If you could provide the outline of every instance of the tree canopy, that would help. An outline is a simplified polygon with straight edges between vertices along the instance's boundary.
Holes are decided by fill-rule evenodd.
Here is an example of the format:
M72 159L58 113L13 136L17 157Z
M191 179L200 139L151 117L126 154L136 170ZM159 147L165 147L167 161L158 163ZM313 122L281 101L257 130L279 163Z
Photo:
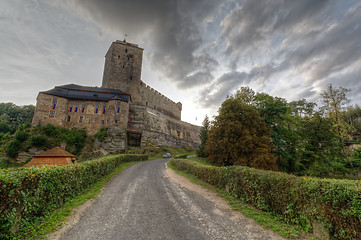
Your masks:
M254 110L252 106L248 105L236 98L231 97L222 103L218 116L216 116L208 133L208 138L205 151L208 156L208 160L213 163L219 165L240 165L253 167L261 169L277 170L276 158L271 153L272 144L271 143L271 134L265 122L257 111Z

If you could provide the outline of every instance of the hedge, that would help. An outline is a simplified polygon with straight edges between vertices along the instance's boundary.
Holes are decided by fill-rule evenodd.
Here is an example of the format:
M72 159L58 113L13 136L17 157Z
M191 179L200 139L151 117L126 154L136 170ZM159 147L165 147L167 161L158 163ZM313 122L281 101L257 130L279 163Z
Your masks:
M326 179L322 179L307 177L298 177L280 172L264 171L246 167L224 167L206 166L190 160L180 159L173 159L172 164L178 169L194 175L198 178L209 184L216 186L229 192L229 194L242 200L247 203L251 204L259 209L271 212L284 218L288 223L297 224L307 231L311 231L315 224L320 225L332 236L337 239L361 239L361 181Z
M26 168L21 168L14 170L4 170L0 171L0 239L10 239L14 237L16 233L35 223L38 218L45 216L95 183L103 177L109 174L122 163L133 161L148 160L148 155L113 155L68 166L56 167L58 166L50 166Z

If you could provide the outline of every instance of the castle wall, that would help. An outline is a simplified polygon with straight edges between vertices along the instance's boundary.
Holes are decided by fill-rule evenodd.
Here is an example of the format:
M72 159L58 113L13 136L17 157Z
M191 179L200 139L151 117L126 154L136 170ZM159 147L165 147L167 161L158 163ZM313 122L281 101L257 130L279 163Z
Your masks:
M142 81L140 85L140 89L142 100L142 101L141 105L146 106L150 108L152 108L166 115L181 121L181 117L182 105L180 102L176 103L171 100L165 96L144 83Z
M105 127L116 127L125 129L128 123L129 103L121 101L111 100L109 102L101 101L87 101L68 99L47 94L39 93L32 123L33 126L51 124L55 126L70 128L85 128L90 135L94 134L99 131L100 128ZM54 99L56 99L56 104L53 108ZM117 112L119 106L119 113ZM103 112L105 106L104 114Z
M200 144L199 133L200 127L175 119L164 114L158 111L146 106L136 105L132 104L130 107L130 122L128 123L128 127L134 129L142 129L142 145L152 144L159 145L182 146L186 146L186 145L195 147Z

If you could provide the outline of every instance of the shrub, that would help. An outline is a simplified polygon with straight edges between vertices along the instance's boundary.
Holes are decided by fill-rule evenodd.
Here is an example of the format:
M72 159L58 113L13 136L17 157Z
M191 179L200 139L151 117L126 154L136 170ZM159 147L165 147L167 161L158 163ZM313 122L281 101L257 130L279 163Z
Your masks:
M107 136L107 128L101 128L95 135L95 136L98 140L102 142Z
M12 239L16 234L27 226L31 226L39 218L46 215L83 191L111 172L122 163L132 161L139 161L148 159L147 155L115 155L104 157L99 159L68 166L56 167L58 166L49 166L33 168L23 168L10 171L4 170L0 172L0 239Z
M33 135L35 136L31 136L30 141L32 146L38 147L42 147L46 144L47 140L47 138L45 136L41 135Z
M15 134L15 139L19 141L20 142L22 142L28 139L29 135L26 131L22 130L19 131L19 129Z
M337 239L361 239L361 181L320 179L307 177L298 177L283 173L261 170L245 167L225 167L205 166L189 160L177 159L173 159L172 164L177 168L193 175L207 183L228 191L230 195L238 198L262 210L268 211L283 217L287 222L299 225L304 229L310 231L315 222L320 222L327 227L331 235Z
M20 146L20 142L18 140L14 139L15 140L10 141L7 146L6 149L6 153L9 157L14 158L18 155L19 150Z
M47 125L42 127L42 128L44 132L47 136L54 136L58 135L57 127L54 126L50 124Z

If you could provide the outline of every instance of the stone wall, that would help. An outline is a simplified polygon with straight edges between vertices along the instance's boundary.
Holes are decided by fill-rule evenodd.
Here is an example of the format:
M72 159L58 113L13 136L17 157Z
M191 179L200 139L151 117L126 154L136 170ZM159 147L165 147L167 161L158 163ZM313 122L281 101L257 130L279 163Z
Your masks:
M199 145L200 143L199 135L200 127L172 118L160 112L149 107L138 105L131 104L129 113L130 115L130 122L128 123L128 127L134 129L140 129L142 133L142 144L143 146L148 144L178 146L178 147L187 145L195 147Z
M149 107L155 109L160 112L178 120L182 120L181 119L182 104L180 102L176 103L171 100L165 96L144 83L142 82L141 81L140 91L142 99L142 103L141 105Z
M32 123L33 126L51 124L55 126L70 128L85 128L90 135L94 134L99 131L100 128L105 127L116 127L125 129L127 126L129 111L129 103L121 101L111 100L107 102L101 101L85 101L68 99L54 96L42 93L39 93ZM56 100L56 105L53 110L53 103L54 97ZM119 106L119 114L117 109ZM83 106L85 110L82 110ZM105 111L103 111L105 106Z

